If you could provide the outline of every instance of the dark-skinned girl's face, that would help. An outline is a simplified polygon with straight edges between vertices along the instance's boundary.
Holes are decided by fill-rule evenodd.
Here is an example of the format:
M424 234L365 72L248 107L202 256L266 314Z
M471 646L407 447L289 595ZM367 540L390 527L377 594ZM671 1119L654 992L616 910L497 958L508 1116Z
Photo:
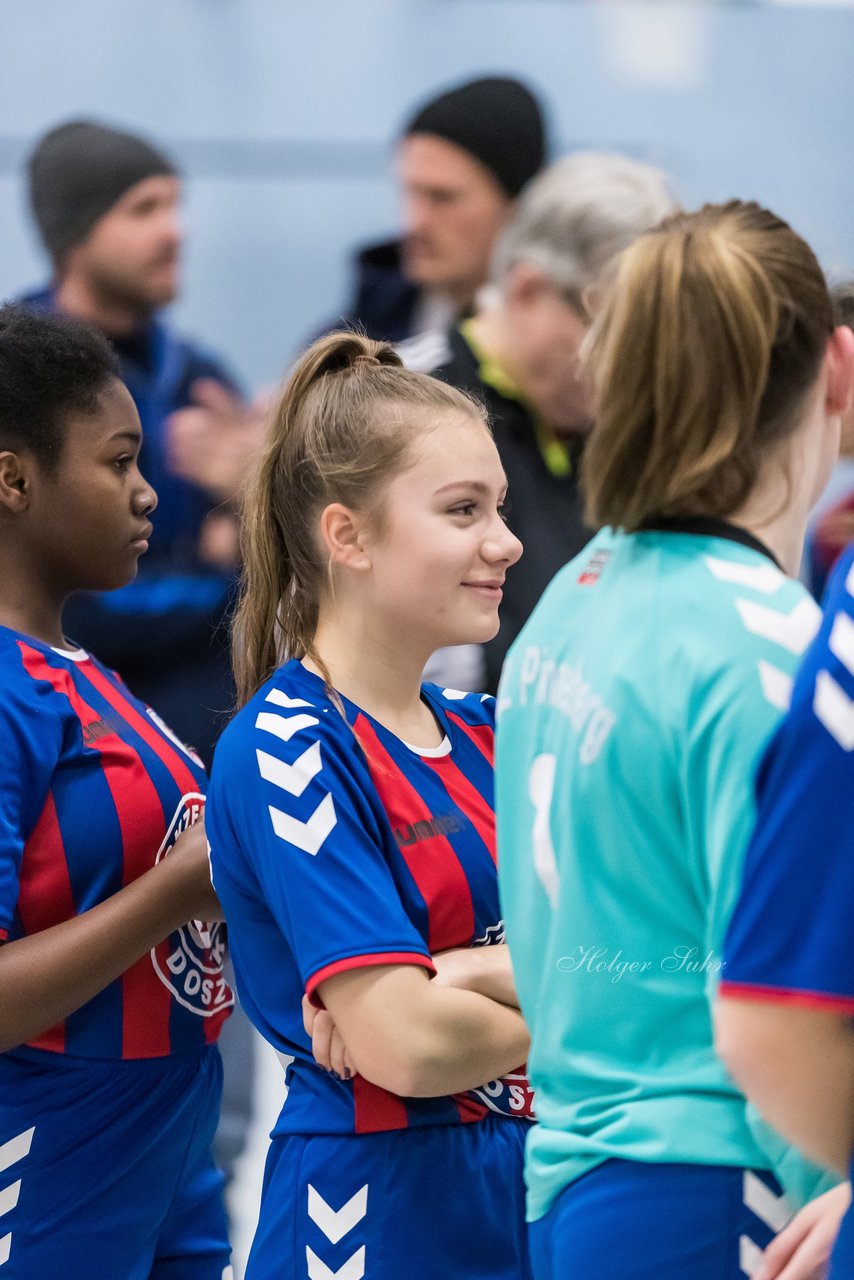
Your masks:
M139 472L138 459L142 436L138 413L128 390L118 379L113 379L101 395L95 413L71 415L64 424L64 443L58 463L49 471L37 465L30 472L30 502L20 518L19 532L28 544L27 553L34 569L48 590L61 594L77 590L109 590L125 585L136 576L138 559L144 553L152 527L148 517L156 505L156 494Z

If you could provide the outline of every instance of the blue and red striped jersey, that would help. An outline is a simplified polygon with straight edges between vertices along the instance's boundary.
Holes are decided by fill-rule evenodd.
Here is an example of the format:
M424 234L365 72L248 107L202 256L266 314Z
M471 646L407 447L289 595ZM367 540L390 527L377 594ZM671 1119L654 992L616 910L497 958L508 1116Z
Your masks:
M168 855L178 835L200 815L205 801L206 777L201 763L115 675L82 650L59 650L0 626L0 908L0 940L12 942L73 918L108 898ZM234 1000L222 973L225 927L194 920L162 942L92 1000L31 1043L35 1047L75 1056L124 1059L158 1057L202 1047L214 1039Z
M425 686L422 695L445 734L443 746L431 751L413 749L353 704L342 699L346 720L327 694L322 680L291 660L268 681L228 727L216 750L206 817L214 881L228 920L230 945L241 999L254 1024L276 1049L293 1060L287 1068L288 1097L275 1132L348 1133L478 1121L491 1111L512 1115L530 1115L530 1092L522 1072L467 1094L431 1099L402 1099L362 1079L337 1081L315 1065L301 1015L301 999L331 975L360 966L395 963L419 965L432 972L432 952L504 941L496 876L493 792L493 699Z
M854 680L854 548L838 564L828 586L823 623L796 679L789 711L772 738L757 777L758 821L746 859L741 896L729 926L721 991L729 996L787 1002L854 1014Z

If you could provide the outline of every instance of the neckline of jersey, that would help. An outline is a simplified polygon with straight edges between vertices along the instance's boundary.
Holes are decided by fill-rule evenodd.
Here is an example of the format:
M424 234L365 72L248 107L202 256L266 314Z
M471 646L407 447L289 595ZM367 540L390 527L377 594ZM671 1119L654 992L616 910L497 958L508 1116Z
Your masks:
M8 632L15 637L48 653L54 653L61 657L78 663L82 663L90 660L91 656L88 651L78 646L71 649L49 644L45 641L8 626L2 626L0 629Z
M639 528L639 532L685 533L696 536L718 537L750 548L765 556L783 573L782 567L776 557L767 545L746 529L721 518L703 515L668 516L653 517L645 521Z
M394 739L410 752L421 758L441 760L452 755L454 744L451 725L441 703L422 683L421 692L421 699L432 713L444 735L441 743L432 748L418 747L405 741L372 715L350 699L336 690L337 694L346 709L351 709L354 714L352 722L348 714L347 722L351 727L358 715L362 715L373 725ZM323 696L328 698L323 680L320 676L306 668L299 658L291 658L286 666L295 664L309 681L319 686Z

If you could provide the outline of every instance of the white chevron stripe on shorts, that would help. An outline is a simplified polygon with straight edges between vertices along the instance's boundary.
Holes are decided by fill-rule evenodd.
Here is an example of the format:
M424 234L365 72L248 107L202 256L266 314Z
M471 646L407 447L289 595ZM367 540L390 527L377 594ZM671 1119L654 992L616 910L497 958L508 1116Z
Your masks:
M34 1126L4 1143L0 1148L0 1173L28 1155L30 1150L35 1128Z
M739 1245L740 1254L739 1264L741 1271L747 1276L752 1276L761 1261L762 1251L747 1235L741 1235Z
M35 1130L34 1126L0 1145L0 1172L5 1171L23 1159L29 1154ZM9 1212L17 1205L21 1187L21 1178L0 1190L0 1217ZM12 1233L8 1232L0 1240L0 1267L9 1260L12 1242Z
M783 1228L792 1216L793 1208L784 1194L777 1194L751 1171L745 1171L743 1186L743 1199L745 1206L772 1230L775 1234Z

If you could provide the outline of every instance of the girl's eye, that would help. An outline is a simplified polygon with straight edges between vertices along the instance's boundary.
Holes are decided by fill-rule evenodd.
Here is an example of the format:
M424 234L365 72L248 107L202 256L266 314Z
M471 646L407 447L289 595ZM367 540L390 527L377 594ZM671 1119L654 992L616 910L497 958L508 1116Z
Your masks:
M506 500L498 504L497 511L502 520L506 522L511 510L511 506L510 501Z
M131 455L125 455L115 460L114 464L118 470L124 472L128 470L133 460Z
M452 509L451 514L458 515L469 516L476 510L476 504L472 502L459 504Z

